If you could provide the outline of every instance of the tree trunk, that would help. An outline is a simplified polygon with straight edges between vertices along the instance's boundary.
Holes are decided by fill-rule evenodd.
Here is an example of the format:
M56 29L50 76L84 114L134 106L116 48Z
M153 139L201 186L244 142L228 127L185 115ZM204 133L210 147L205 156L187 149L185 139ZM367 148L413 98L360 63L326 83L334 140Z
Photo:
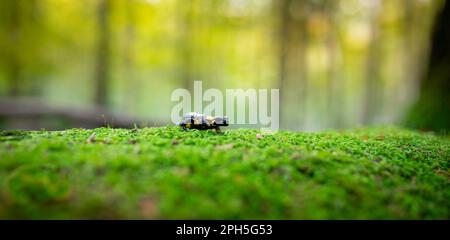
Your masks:
M379 27L380 10L378 5L374 6L373 7L371 15L371 40L368 51L366 66L366 77L363 114L362 119L363 124L369 125L375 123L377 114L379 114L383 104L382 97L382 80L380 75L381 73L380 65L381 61L380 34Z
M139 87L136 81L135 68L135 53L133 45L135 43L135 39L136 31L134 27L135 21L134 1L126 1L125 6L126 20L125 31L124 35L125 35L123 52L124 56L124 79L126 79L126 83L124 87L126 90L127 97L125 101L126 110L132 113L138 103L140 91L138 91Z
M343 126L343 96L342 91L346 88L342 85L344 84L339 74L340 65L339 58L341 49L339 43L339 25L336 12L337 12L338 2L336 1L326 2L325 8L325 12L328 17L328 21L330 26L328 32L326 41L327 49L329 56L328 79L327 88L327 106L328 110L329 118L328 126L332 128L339 128Z
M97 54L97 62L95 80L95 103L101 106L107 106L108 96L109 77L110 63L110 38L109 19L111 4L111 0L100 0L97 12L98 18L98 31Z
M307 43L306 30L306 18L303 8L307 5L303 2L298 0L282 0L277 7L279 10L280 19L279 40L280 47L279 64L279 74L280 106L281 128L288 129L299 130L303 128L306 117L307 94L306 63L306 47Z
M193 76L193 65L192 61L193 57L193 33L195 29L194 22L194 7L195 1L187 1L177 0L176 5L178 13L178 20L179 30L178 43L180 55L179 60L179 78L181 82L181 86L186 89L192 90L194 81Z
M437 16L433 32L431 43L431 50L427 72L421 83L420 95L419 99L412 109L406 120L406 124L411 127L419 128L427 130L442 131L446 131L450 130L450 45L450 33L449 29L450 23L450 5L449 1L444 1L444 6Z
M21 76L22 71L20 51L21 51L20 46L22 36L21 27L21 21L22 9L21 1L10 1L10 10L8 22L9 41L8 45L10 46L8 50L9 54L9 59L7 60L8 70L7 69L8 77L9 87L7 95L11 97L15 97L20 94Z
M288 100L284 91L286 90L287 61L288 50L289 28L289 10L290 0L282 0L279 13L281 18L280 29L280 36L279 43L280 41L279 72L279 80L278 84L279 86L281 96L280 97L280 112L279 110L281 124L281 128L285 128L288 123L285 119L285 115L287 115L285 109L285 105Z

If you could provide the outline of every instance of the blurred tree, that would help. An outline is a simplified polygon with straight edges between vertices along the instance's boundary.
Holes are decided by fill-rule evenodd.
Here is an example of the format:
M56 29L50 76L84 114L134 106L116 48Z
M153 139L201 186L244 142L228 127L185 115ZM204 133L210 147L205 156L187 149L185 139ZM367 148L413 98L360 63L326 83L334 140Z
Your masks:
M135 91L138 88L134 74L135 70L135 53L133 45L135 43L136 31L135 26L136 22L134 5L135 1L133 0L129 0L125 2L125 22L124 37L123 52L124 58L123 60L124 76L127 80L127 84L125 86L126 92L130 93ZM125 106L129 111L135 109L136 102L137 94L130 94L126 100Z
M370 21L370 36L371 34L366 63L365 90L364 108L362 114L362 122L366 125L373 124L375 122L378 112L379 114L383 103L381 93L382 93L382 89L381 64L381 36L380 37L381 32L380 23L382 11L381 7L382 7L381 3L377 1L374 1L370 3L371 11L369 15Z
M343 113L342 108L346 106L343 105L343 98L342 93L345 88L343 80L340 76L340 71L339 73L340 65L339 59L341 48L340 50L339 27L338 10L339 0L327 1L321 6L324 8L324 12L327 17L329 27L326 39L326 44L329 57L328 71L327 96L327 110L329 114L329 127L338 128L343 126Z
M42 42L40 42L41 38L40 34L41 26L38 11L38 1L34 0L18 0L16 1L0 1L0 28L3 32L0 36L0 61L6 76L8 88L6 94L11 97L16 97L24 94L26 82L26 75L28 70L36 70L42 66L42 60L37 52Z
M178 68L179 75L183 88L188 89L192 89L194 79L192 71L194 70L193 61L194 56L193 45L193 37L195 30L195 13L194 8L196 1L187 1L177 0L176 3L177 12L178 35L177 44L179 51L179 55L178 59L179 63L179 70Z
M8 15L7 28L9 32L9 39L10 47L8 56L9 60L7 64L8 66L8 74L9 88L8 95L14 97L19 95L19 91L21 83L22 78L21 74L22 72L20 48L20 44L22 36L21 27L22 23L21 19L23 12L21 1L6 1L9 3L9 7L10 11Z
M280 105L284 107L280 107L281 125L282 128L289 128L297 130L303 128L306 111L307 101L307 91L308 87L307 76L306 55L307 41L306 25L307 15L307 2L299 0L284 0L280 1L275 1L275 8L279 9L278 13L280 17L279 34L280 53L279 58L279 87L281 94ZM298 113L293 115L293 112Z
M412 127L440 131L446 131L450 130L450 44L450 33L449 29L450 23L450 5L449 1L444 1L444 6L437 16L433 32L431 44L431 50L427 72L421 83L420 98L414 106L406 120L407 125Z
M97 60L95 71L95 103L101 106L106 106L108 101L108 89L110 78L109 74L110 70L110 31L109 22L111 7L111 0L100 0L97 11L98 30L97 51Z

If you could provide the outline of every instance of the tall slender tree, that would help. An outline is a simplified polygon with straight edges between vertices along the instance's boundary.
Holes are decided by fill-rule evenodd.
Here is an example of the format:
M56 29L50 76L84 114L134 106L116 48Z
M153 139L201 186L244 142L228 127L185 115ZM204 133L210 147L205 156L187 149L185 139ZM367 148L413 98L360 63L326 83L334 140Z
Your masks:
M97 25L98 29L97 50L97 55L95 73L95 103L103 107L107 106L108 98L108 88L110 81L110 39L111 35L109 23L111 8L111 0L100 0L97 10Z
M129 94L135 92L139 88L137 85L134 72L135 72L135 49L133 46L135 42L136 35L135 22L136 24L135 13L135 0L129 0L124 3L125 13L126 14L124 34L123 56L124 66L124 78L127 79L125 87L128 96L125 104L127 109L130 111L135 108L139 94Z
M363 116L362 122L365 124L373 124L377 115L382 107L383 104L381 95L383 86L381 75L381 54L380 37L381 39L380 25L381 3L377 3L373 2L371 6L370 21L370 25L371 40L369 44L367 57L366 64L365 88Z
M306 21L306 12L305 8L307 5L304 1L298 0L284 0L277 2L275 6L279 11L280 20L279 29L279 42L280 46L279 61L279 75L280 105L281 127L298 130L304 128L304 120L306 119L307 95L308 84L307 79L306 48L307 44Z
M340 78L339 67L340 46L339 37L339 28L337 7L339 2L337 1L326 1L324 4L324 11L327 18L329 27L326 38L326 44L329 57L328 71L327 96L327 110L329 114L329 121L328 123L329 127L340 128L343 124L343 112L342 108L345 107L343 103L343 92L345 88L343 85L343 79Z
M179 74L179 78L181 82L181 86L187 89L192 89L194 79L193 74L194 69L192 58L193 60L193 32L195 31L194 20L194 11L195 1L189 1L177 0L176 3L177 12L178 36L178 40L177 44L179 49L179 58L178 56L179 66L178 72Z
M3 56L7 58L3 59L5 62L9 85L7 94L11 97L16 97L20 92L20 87L22 80L22 69L20 49L20 45L22 41L23 37L22 28L22 23L23 7L22 1L19 0L15 1L8 1L2 2L4 14L6 26L5 27L6 31L8 32L6 41L6 45L4 48L5 52Z
M0 64L3 68L7 83L6 95L10 97L15 97L29 93L33 93L40 88L41 85L35 84L27 79L31 73L35 73L41 71L40 67L45 65L45 57L41 56L40 51L42 50L44 37L42 36L43 24L41 20L40 9L39 7L42 3L36 0L19 0L15 1L0 1L0 31L4 31L0 37Z

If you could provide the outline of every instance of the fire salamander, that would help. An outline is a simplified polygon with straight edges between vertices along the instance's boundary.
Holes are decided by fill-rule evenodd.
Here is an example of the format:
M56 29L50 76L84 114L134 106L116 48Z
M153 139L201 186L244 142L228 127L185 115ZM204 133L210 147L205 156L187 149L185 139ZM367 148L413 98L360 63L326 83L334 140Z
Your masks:
M183 116L182 120L181 121L178 125L180 126L184 129L197 129L202 130L213 129L217 131L218 132L220 132L220 126L228 126L229 124L228 117L224 116L218 117L213 117L204 115L199 113L192 112Z

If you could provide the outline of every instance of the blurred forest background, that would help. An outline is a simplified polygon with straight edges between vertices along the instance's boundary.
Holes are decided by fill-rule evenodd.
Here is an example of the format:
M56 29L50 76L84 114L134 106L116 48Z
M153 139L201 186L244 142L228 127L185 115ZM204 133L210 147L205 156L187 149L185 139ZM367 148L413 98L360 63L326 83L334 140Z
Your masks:
M425 129L440 130L449 128L449 73L448 3L444 0L0 0L0 129L59 129L71 127L93 127L106 124L116 127L132 127L133 123L150 126L170 123L170 112L174 103L170 101L171 92L177 88L193 88L193 80L203 80L203 89L212 88L280 88L282 129L301 130L314 130L384 124L398 124Z

